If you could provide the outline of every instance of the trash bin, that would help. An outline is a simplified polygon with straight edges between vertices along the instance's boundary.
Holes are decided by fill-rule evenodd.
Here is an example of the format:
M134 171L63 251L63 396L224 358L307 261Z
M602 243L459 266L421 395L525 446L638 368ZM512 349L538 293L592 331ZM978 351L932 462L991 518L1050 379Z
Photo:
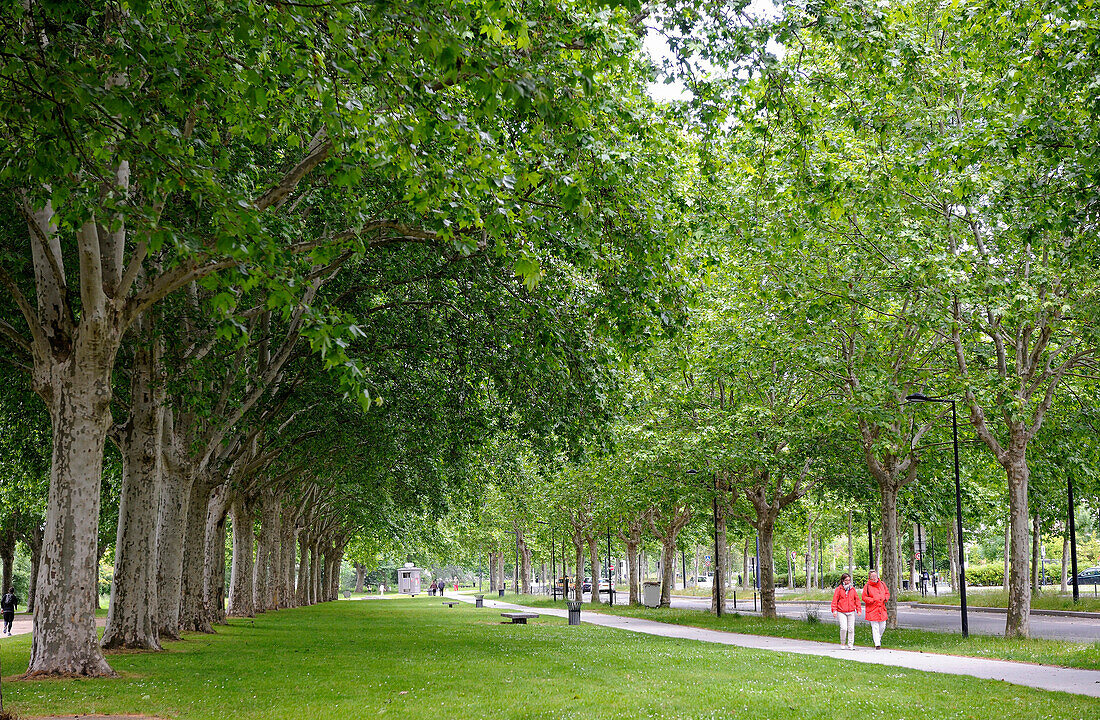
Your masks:
M483 607L484 595L475 595L475 608L479 608Z
M568 625L579 625L580 619L581 601L568 601Z
M654 581L647 581L643 583L643 604L648 607L653 608L659 607L660 603L661 590L661 586L660 582Z
M908 580L902 580L903 590L907 590L909 589L910 581Z
M505 593L505 591L503 588L499 588L501 589L498 589L498 597L504 597Z

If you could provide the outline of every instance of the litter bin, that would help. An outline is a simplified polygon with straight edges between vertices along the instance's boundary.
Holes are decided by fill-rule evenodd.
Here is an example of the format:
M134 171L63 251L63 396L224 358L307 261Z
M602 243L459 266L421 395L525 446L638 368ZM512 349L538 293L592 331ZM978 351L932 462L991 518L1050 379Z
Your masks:
M581 601L568 601L568 625L579 625L580 619Z
M654 581L647 581L643 583L643 604L648 607L653 608L659 607L660 603L661 587L660 582Z
M483 607L484 595L475 595L475 608L479 608Z
M503 588L499 588L501 589L498 589L498 597L504 597L505 593L505 591Z
M910 581L908 580L902 580L903 590L907 590L909 589Z

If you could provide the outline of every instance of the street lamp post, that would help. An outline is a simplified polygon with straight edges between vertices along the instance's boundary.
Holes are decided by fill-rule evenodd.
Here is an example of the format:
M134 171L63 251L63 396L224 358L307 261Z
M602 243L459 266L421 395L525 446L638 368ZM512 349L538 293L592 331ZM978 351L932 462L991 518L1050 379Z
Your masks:
M718 500L716 491L713 500L714 553L713 578L716 600L716 616L721 617L723 613L724 595L722 584L724 569L720 570L718 519Z
M964 541L961 508L961 497L957 424L956 400L948 398L932 398L917 392L906 396L906 402L931 402L950 403L952 414L956 511L959 563L959 580L962 634L964 638L968 637L968 622L966 592Z
M1070 533L1070 545L1071 569L1073 576L1073 601L1076 605L1079 601L1079 589L1077 577L1078 571L1077 565L1074 504L1073 481L1072 474L1067 472L1068 490L1068 508L1069 510L1068 521Z
M871 519L870 512L868 512L867 523L868 553L869 551L869 570L875 569L875 559L873 539L872 521Z
M615 590L612 569L613 565L612 561L611 534L610 525L608 525L607 532L607 556L606 561L607 567L606 569L608 581L608 605L613 607ZM595 592L598 600L599 584L600 580L597 573L594 573Z

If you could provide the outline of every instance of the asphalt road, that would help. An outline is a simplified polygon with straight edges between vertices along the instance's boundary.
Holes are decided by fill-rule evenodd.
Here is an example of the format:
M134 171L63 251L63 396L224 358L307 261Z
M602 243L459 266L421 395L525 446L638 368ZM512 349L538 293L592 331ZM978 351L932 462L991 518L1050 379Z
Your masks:
M1030 620L1031 637L1082 642L1100 642L1100 619L1048 616L1032 614ZM957 633L961 631L960 614L957 609L933 609L917 608L901 605L898 610L899 627ZM971 634L992 635L1004 635L1005 614L975 611L972 607L968 612L968 629ZM779 602L776 610L781 616L802 619L806 617L808 608L815 608L822 620L832 621L828 603ZM673 597L672 607L706 609L710 606L709 598ZM737 612L752 614L752 598L750 593L747 605L739 592ZM732 602L727 602L727 612L734 612Z

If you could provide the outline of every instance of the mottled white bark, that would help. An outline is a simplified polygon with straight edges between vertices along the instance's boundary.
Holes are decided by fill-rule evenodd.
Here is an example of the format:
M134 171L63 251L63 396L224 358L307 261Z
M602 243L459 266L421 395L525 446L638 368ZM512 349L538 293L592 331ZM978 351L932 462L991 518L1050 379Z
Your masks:
M189 436L184 432L184 422L177 429L175 421L176 414L170 407L164 410L163 485L159 506L157 528L157 551L158 633L161 639L179 639L184 553L184 535L193 479L188 461Z
M214 632L210 619L210 613L204 601L204 587L206 540L206 519L210 496L216 484L208 474L200 474L192 484L192 490L188 508L185 529L184 556L180 617L180 630L185 631L208 633Z
M104 328L93 323L82 327L90 337L79 338L72 354L64 361L35 369L37 385L50 388L47 395L53 430L50 480L39 573L28 676L58 675L109 676L115 674L103 656L96 637L94 611L88 599L97 593L98 577L96 562L102 462L107 432L111 422L109 405L111 398L110 375L119 341Z
M287 506L282 509L281 518L280 551L282 560L281 579L282 586L281 601L281 607L295 607L298 603L295 588L296 540L296 514L294 508Z
M1006 469L1008 477L1010 520L1010 565L1009 592L1005 636L1029 638L1030 626L1031 585L1028 581L1029 528L1028 493L1029 470L1022 446L1018 452L1008 458Z
M275 493L268 488L260 492L260 533L257 540L253 590L255 612L260 613L276 609L279 605L278 559L279 555L279 504Z
M309 605L310 559L310 550L309 537L307 533L302 532L299 538L298 548L299 552L299 559L297 575L296 597L296 601L299 606L304 606Z
M226 624L225 597L225 555L226 521L228 509L228 486L224 483L217 486L210 496L207 508L205 537L203 601L209 615L209 621L213 624Z
M229 506L232 520L232 558L228 614L233 617L253 617L255 613L253 583L254 579L253 564L254 533L253 516L249 505L244 497L235 493Z
M310 571L309 604L314 605L322 602L322 582L324 569L323 562L323 556L321 552L320 541L315 538L310 548Z
M157 516L162 484L162 428L164 392L158 387L159 352L144 333L135 351L131 372L130 416L117 437L123 461L123 476L115 550L115 564L108 615L101 643L103 648L160 649L157 621L158 596L156 579L157 569L156 534Z

